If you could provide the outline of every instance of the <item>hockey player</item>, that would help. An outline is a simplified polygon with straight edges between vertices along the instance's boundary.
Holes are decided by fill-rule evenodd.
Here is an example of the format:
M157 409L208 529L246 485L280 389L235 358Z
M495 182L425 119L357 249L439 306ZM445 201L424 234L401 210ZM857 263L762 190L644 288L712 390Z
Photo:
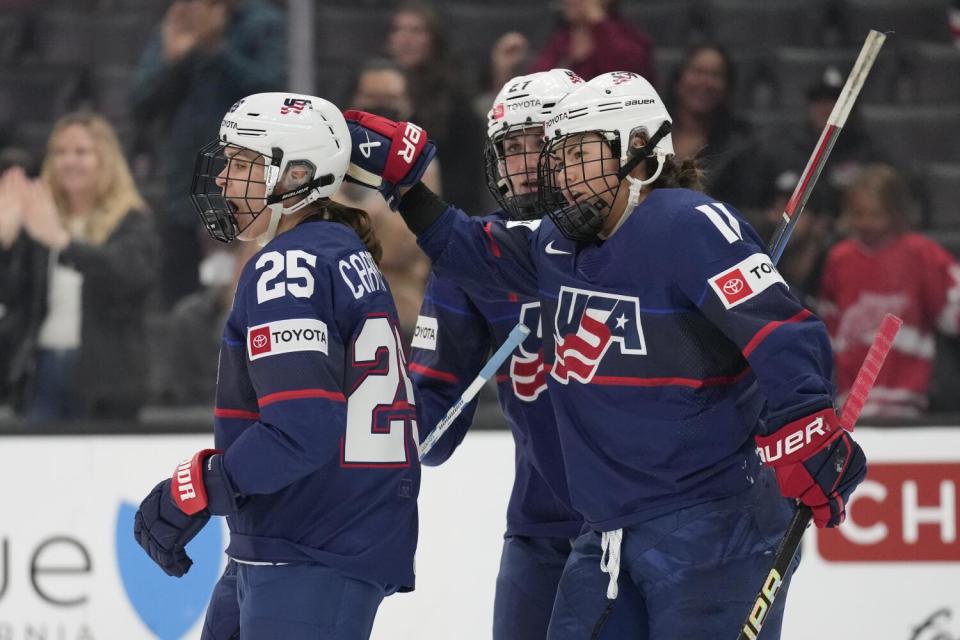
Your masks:
M170 575L182 576L192 565L183 548L212 515L226 515L231 534L227 553L235 564L240 629L243 638L368 638L382 597L414 588L413 557L416 544L419 471L413 385L408 379L392 299L376 265L380 249L365 213L329 201L346 174L352 142L342 114L333 104L312 96L270 93L252 95L236 103L223 118L218 138L198 154L193 200L208 231L218 240L257 240L264 247L245 267L223 335L214 421L215 449L204 450L178 465L172 479L161 481L142 503L135 519L135 537L155 562ZM229 569L217 591L220 598L231 579ZM419 167L426 166L432 151L427 150Z
M718 638L739 628L791 513L781 494L811 506L817 526L837 526L843 519L845 501L867 472L864 454L840 423L833 407L830 346L822 323L792 298L755 233L733 207L698 192L699 177L695 164L675 162L669 135L670 117L652 86L634 72L615 72L596 77L559 101L545 125L547 144L539 163L539 191L549 218L538 224L485 223L468 217L418 184L403 195L398 207L440 275L463 281L488 281L540 300L544 356L573 506L585 518L588 529L576 541L559 587L548 638L587 638L604 608L603 595L616 599L620 567L641 592L650 639ZM767 618L761 638L778 638L784 598L780 597ZM354 152L352 162L376 173L377 167ZM351 131L370 133L355 115ZM761 458L777 475L761 472Z
M498 398L504 415L513 432L516 449L514 485L507 511L507 525L495 595L493 635L494 640L545 638L559 579L574 540L581 530L583 519L571 508L558 435L546 386L540 335L539 302L498 288L466 285L431 274L411 347L410 373L420 392L419 413L422 437L426 437L480 371L490 351L502 343L518 321L525 323L531 332L517 356L511 358L497 377ZM487 183L502 209L482 219L496 223L537 219L537 163L542 144L544 116L556 101L585 81L569 71L557 69L510 79L499 92L488 115L488 138L485 151ZM426 465L442 464L460 444L473 419L476 403L470 404L422 461ZM635 637L637 626L629 627L629 611L618 606L603 637Z

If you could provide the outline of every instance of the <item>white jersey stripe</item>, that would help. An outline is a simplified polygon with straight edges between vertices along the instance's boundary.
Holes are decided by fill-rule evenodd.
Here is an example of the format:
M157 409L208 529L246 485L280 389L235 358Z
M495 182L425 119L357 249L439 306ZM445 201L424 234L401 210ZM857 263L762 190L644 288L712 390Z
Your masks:
M709 205L705 204L696 207L697 210L703 213L720 232L730 244L742 239L739 225L729 212L724 209L721 212L734 222L729 225L722 220L720 214Z

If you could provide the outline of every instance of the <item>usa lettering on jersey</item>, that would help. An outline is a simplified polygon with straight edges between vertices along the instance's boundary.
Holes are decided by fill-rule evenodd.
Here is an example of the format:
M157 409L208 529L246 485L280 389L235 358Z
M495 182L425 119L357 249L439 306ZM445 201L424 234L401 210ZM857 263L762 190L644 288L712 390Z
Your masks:
M774 266L769 256L761 253L756 253L717 275L710 277L708 282L722 302L726 309L730 309L754 297L773 285L779 283L786 286L785 282Z
M540 305L538 301L521 305L519 320L531 331L511 357L509 368L511 382L514 394L518 399L528 402L534 402L546 389L546 375L542 345L542 335Z
M277 321L248 328L248 354L251 361L268 356L301 351L316 351L328 355L328 337L326 324L319 319L307 318L300 318Z
M571 378L583 383L589 383L593 378L602 360L607 354L611 344L615 343L620 346L614 357L631 357L647 353L640 317L638 297L591 291L562 286L560 292L555 320L555 361L550 375L565 385Z

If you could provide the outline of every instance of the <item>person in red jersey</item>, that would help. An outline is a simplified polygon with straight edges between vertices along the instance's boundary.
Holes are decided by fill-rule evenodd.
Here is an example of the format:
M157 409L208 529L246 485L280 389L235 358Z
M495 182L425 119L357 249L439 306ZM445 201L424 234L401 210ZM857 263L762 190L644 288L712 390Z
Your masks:
M895 169L887 165L871 165L849 186L844 199L844 218L851 236L836 245L828 255L820 287L820 310L830 333L836 360L836 378L840 402L847 395L884 313L891 312L903 318L904 323L864 409L864 416L915 416L925 411L935 349L935 332L956 336L960 330L960 263L936 242L910 230L911 211L914 207L909 191Z

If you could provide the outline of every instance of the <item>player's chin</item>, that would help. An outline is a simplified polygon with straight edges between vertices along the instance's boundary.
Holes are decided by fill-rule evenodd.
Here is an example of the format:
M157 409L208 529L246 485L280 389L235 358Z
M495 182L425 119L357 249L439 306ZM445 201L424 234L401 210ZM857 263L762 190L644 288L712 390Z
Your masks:
M258 215L250 212L239 211L234 207L234 216L237 226L240 230L236 237L238 240L247 241L256 239L261 233L260 225L256 224Z

